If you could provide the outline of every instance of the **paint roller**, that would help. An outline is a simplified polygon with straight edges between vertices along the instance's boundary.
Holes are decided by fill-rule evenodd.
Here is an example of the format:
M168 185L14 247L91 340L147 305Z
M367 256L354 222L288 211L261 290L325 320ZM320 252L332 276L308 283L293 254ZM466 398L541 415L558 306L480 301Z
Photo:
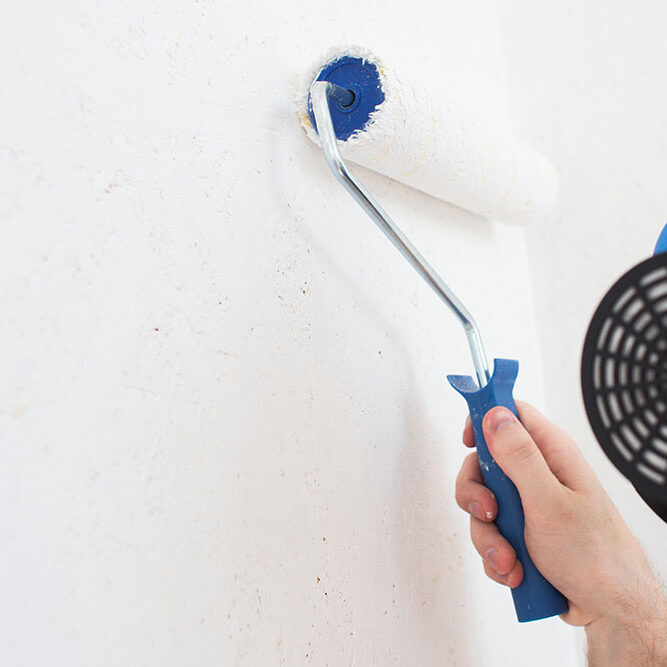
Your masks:
M524 515L518 491L489 453L482 429L482 417L494 406L504 406L517 414L512 392L518 372L517 360L495 359L493 373L489 369L481 334L469 311L343 162L343 156L425 192L485 216L521 223L544 214L554 199L556 178L548 162L533 150L512 138L477 129L452 103L437 107L426 92L405 84L375 56L358 48L332 52L312 74L298 102L300 118L309 136L322 146L327 163L335 176L459 320L466 334L476 377L448 375L449 383L466 399L474 431L478 458L485 485L495 493L498 506L496 525L515 550L524 572L522 583L511 591L516 613L520 623L566 613L568 600L543 577L530 558L524 539Z
M523 224L542 219L552 209L557 193L557 177L551 164L540 154L517 138L485 125L480 118L473 118L450 99L435 101L427 89L411 85L367 51L355 47L331 52L307 79L297 103L301 121L309 137L317 143L316 123L309 99L312 80L328 81L338 86L331 95L330 114L343 157L431 195L487 218L513 224Z

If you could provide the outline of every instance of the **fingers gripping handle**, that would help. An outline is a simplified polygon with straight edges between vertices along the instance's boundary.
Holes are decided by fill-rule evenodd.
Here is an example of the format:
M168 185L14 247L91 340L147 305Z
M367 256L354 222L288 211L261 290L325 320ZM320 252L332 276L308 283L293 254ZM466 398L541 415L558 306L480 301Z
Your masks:
M521 585L511 590L519 623L536 620L564 613L568 610L568 603L565 597L559 592L542 576L533 563L526 548L524 536L524 513L519 494L515 486L493 459L485 442L482 426L483 417L492 407L505 406L517 415L512 392L518 371L518 362L513 360L496 359L493 374L488 384L480 390L472 378L467 376L448 376L449 383L467 400L473 427L478 457L485 485L495 494L498 506L496 522L500 532L512 545L523 568L524 575Z

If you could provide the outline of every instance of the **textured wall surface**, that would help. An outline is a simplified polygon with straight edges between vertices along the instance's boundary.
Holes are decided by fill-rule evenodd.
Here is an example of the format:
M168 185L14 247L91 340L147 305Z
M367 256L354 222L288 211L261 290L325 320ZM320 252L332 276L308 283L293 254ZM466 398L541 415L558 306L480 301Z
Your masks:
M296 119L290 98L303 66L335 44L362 43L416 78L463 100L477 114L508 122L495 12L492 3L337 2L168 2L118 2L4 4L0 12L4 101L0 109L1 279L0 482L0 662L4 665L268 665L272 664L527 665L563 665L574 660L572 632L556 620L518 627L507 591L486 580L453 497L454 478L464 454L460 439L465 404L444 382L444 374L472 369L459 326L335 182ZM522 360L518 394L541 404L542 372L524 231L495 225L373 174L361 172L369 186L473 310L486 335L489 353ZM591 299L615 272L605 256L583 298ZM549 126L518 103L527 133ZM552 338L547 337L551 378L555 376ZM561 294L557 307L571 308Z

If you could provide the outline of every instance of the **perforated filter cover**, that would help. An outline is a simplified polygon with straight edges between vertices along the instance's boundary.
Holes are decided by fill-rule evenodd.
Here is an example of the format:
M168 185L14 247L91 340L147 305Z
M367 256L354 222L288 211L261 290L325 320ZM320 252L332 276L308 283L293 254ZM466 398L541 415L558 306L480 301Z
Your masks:
M581 376L584 401L589 421L600 444L611 461L632 483L646 501L661 515L660 505L667 503L667 252L646 259L622 276L603 298L590 324L585 341L582 361Z

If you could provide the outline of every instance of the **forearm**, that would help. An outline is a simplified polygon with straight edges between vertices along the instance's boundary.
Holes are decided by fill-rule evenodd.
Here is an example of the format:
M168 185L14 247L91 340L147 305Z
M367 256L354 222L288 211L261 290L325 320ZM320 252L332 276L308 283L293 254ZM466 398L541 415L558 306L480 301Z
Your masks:
M610 613L586 626L588 645L588 659L589 667L609 667L642 665L644 667L663 666L667 665L667 604L662 590L658 582L653 579L641 587L634 599L626 599L622 603L610 605Z

